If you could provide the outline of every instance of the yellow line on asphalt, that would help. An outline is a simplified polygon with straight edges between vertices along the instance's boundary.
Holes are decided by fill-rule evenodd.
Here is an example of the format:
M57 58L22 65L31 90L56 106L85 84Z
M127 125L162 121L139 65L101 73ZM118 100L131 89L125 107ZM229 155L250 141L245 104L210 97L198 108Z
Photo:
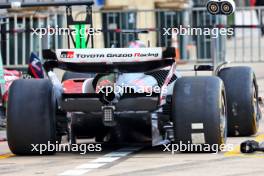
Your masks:
M240 146L241 145L237 146L231 151L224 153L224 156L229 156L227 157L234 156L246 157L257 158L264 158L264 155L260 155L259 153L253 154L242 154L240 151ZM255 139L255 141L260 142L264 141L264 134L260 134L262 135L258 135Z
M9 158L15 156L14 154L8 153L6 154L0 155L0 159L4 159Z
M264 134L260 135L259 135L254 139L258 142L262 142L264 139Z

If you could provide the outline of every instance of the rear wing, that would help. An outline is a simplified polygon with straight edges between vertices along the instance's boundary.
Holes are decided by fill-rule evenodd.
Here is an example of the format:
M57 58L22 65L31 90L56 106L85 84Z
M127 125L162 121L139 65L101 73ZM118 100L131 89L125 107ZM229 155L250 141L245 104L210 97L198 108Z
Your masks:
M19 1L15 2L0 3L0 9L15 9L20 8L37 7L51 7L68 6L82 6L80 5L92 6L94 4L93 0L81 0L79 1L74 1L70 2L65 1L61 2L62 1L56 2L17 2Z
M113 48L91 49L59 49L54 52L50 50L43 50L43 57L46 61L45 60L44 66L47 71L51 70L54 68L60 68L66 70L77 72L95 72L99 73L116 72L144 72L169 66L174 63L174 58L176 55L175 48L171 47L166 48Z

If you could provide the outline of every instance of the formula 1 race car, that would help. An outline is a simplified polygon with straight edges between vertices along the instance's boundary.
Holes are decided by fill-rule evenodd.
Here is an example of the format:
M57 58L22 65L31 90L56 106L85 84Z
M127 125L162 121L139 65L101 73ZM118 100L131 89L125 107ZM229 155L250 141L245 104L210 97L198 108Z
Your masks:
M158 48L109 48L95 49L91 48L75 49L59 49L54 52L50 50L43 50L43 56L46 62L42 63L49 79L38 79L18 80L13 83L10 89L8 105L7 128L8 143L12 152L19 155L26 155L39 154L38 151L32 151L32 145L60 142L62 136L68 134L70 143L77 143L76 139L92 139L96 142L113 143L150 143L154 146L170 143L175 144L199 144L203 147L195 149L199 152L207 152L209 147L225 145L227 136L248 136L256 133L261 115L259 107L258 87L255 75L252 69L248 67L226 67L219 65L216 69L211 65L196 65L193 71L212 71L217 76L206 76L182 77L176 68L177 63L175 61L176 49L172 47ZM87 5L87 14L91 14L91 2L71 2L50 3L49 5L67 5L67 18L72 22L70 5ZM64 76L62 83L54 73L56 68L68 71ZM22 4L21 6L29 7L37 4ZM45 154L53 154L57 151L45 151ZM82 43L87 44L88 40Z
M257 131L260 114L258 103L258 89L255 76L251 68L245 67L229 67L221 69L217 72L219 77L214 76L196 77L181 77L176 68L176 63L174 62L175 48L109 48L107 49L60 49L55 53L49 50L44 51L43 55L46 59L44 66L49 78L40 80L17 80L12 84L9 97L8 112L8 141L11 151L16 154L37 154L31 152L31 144L44 144L49 141L53 143L61 138L63 126L61 122L68 123L72 143L76 142L76 138L92 138L99 142L152 142L153 146L170 142L175 143L220 145L225 143L227 134L234 136L245 136L255 134ZM75 92L76 90L66 90L67 80L61 83L53 71L54 67L84 74L91 72L99 73L93 78L68 80L77 87L82 87L82 92ZM110 74L114 74L114 84L121 85L120 80L125 87L134 85L132 92L108 92L96 91L100 79ZM142 75L148 76L156 80L157 88L151 83L151 89L144 89L138 92L138 83L144 87ZM211 70L211 66L196 66L195 70ZM133 84L130 84L129 76L134 77ZM163 68L170 66L169 70ZM135 75L141 74L140 78ZM104 85L114 85L108 83Z

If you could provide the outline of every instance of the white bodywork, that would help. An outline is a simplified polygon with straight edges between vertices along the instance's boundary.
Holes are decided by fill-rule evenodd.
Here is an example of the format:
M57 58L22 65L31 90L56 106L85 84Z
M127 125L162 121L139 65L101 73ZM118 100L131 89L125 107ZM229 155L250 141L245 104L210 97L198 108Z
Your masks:
M139 62L152 61L164 59L162 57L162 48L136 48L138 49L130 48L104 48L102 49L73 49L68 50L60 49L56 50L56 54L59 61L63 62L74 63L106 63L127 62Z

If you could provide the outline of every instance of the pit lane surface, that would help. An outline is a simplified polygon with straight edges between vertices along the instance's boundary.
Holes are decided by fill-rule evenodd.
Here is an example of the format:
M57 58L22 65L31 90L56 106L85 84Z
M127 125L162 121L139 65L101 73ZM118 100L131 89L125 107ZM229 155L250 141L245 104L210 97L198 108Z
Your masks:
M8 148L7 142L0 142L0 176L19 176L42 175L48 176L63 175L79 175L96 176L100 175L104 176L133 175L139 175L143 176L152 175L162 176L189 175L203 175L236 176L245 176L250 175L259 176L263 176L264 172L264 153L258 153L249 155L241 154L239 152L239 144L245 140L250 139L256 139L259 141L264 141L264 123L262 119L260 126L260 130L255 136L249 137L228 138L227 143L235 146L233 151L227 152L223 152L216 154L171 154L171 152L162 152L166 147L158 147L152 148L144 146L133 146L129 147L121 146L102 146L103 152L91 152L85 155L81 155L78 153L73 153L60 152L53 156L35 156L25 157L15 156L11 154ZM261 96L264 97L264 64L251 64L256 72L260 89ZM0 138L5 137L5 131L0 131Z

